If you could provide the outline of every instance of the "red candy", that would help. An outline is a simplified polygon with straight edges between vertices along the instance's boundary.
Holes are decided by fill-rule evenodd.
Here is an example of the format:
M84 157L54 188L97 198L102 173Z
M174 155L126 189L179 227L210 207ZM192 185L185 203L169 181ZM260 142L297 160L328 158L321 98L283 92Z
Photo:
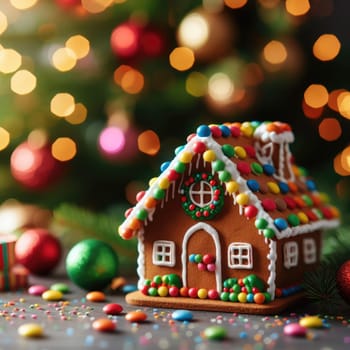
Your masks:
M103 308L103 312L107 314L108 315L116 315L120 314L123 310L123 307L119 304L115 303L109 303L111 304L106 304Z
M245 162L238 162L237 164L237 168L240 173L244 175L246 175L250 174L251 170L249 163Z
M244 208L244 215L249 219L256 217L257 213L258 213L258 209L253 205L249 205Z
M205 149L206 151L206 147L205 143L198 141L193 144L193 151L196 153L204 153Z
M262 200L262 204L263 208L267 211L272 211L276 209L276 204L274 200L267 198Z

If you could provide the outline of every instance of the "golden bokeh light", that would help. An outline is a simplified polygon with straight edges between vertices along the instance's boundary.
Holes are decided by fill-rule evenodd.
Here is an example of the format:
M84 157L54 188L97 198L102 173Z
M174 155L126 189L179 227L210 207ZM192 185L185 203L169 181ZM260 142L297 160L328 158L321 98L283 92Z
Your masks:
M275 8L280 5L280 0L258 0L258 3L263 7L268 9L272 9Z
M207 90L208 80L206 76L199 72L193 72L191 73L190 73L186 80L186 90L189 94L193 96L198 97L204 96L207 92Z
M96 14L96 13L100 13L106 10L109 6L113 4L114 0L81 0L81 5L82 3L83 8L85 8L88 12Z
M76 125L84 123L87 117L87 112L88 114L87 108L81 103L77 103L75 106L75 111L66 117L66 121L73 125Z
M333 34L323 34L316 40L313 46L313 53L316 58L322 61L329 61L334 59L339 53L341 48L341 44L338 38Z
M334 90L329 93L328 104L329 108L337 112L339 112L338 99L338 97L343 93L347 91L344 89L337 89L335 90Z
M341 135L342 133L342 129L340 124L338 120L334 118L324 118L319 125L318 129L320 137L327 141L334 141L338 139Z
M0 127L0 151L1 151L7 148L10 142L10 134L7 130L2 127Z
M350 171L346 171L343 167L341 161L341 153L340 153L334 158L333 163L333 167L335 171L338 175L345 176L346 176L350 175Z
M285 7L288 13L294 16L298 16L305 15L310 9L310 5L309 0L286 0L285 5Z
M64 48L60 48L55 51L52 56L52 63L55 68L60 71L63 72L69 71L74 68L77 62L77 58L74 51L69 48L65 47Z
M137 142L139 150L144 153L150 155L155 155L159 152L160 148L160 141L158 136L154 131L150 130L147 130L143 132L138 136Z
M350 173L350 146L348 146L341 152L340 159L340 163L343 170L349 173Z
M324 107L316 108L311 107L307 104L306 103L304 99L302 102L302 108L305 116L310 119L315 119L320 118L324 110Z
M280 64L286 61L288 54L287 50L285 46L282 42L276 40L272 40L264 47L263 52L263 56L266 61L271 64Z
M25 95L30 93L35 89L37 84L37 80L36 76L29 71L27 70L19 70L11 77L10 86L12 91L20 95Z
M233 9L237 9L242 7L246 5L248 1L249 0L224 0L225 5Z
M15 72L21 65L22 63L22 57L18 52L13 49L0 49L0 72L4 73L6 74Z
M74 52L77 59L81 59L87 56L90 50L90 43L88 39L81 35L73 35L75 36L71 36L66 42L65 45L66 47Z
M47 131L46 131L42 129L33 129L35 130L31 131L27 138L27 140L31 148L35 149L39 149L45 146L48 142L48 136Z
M142 73L135 69L131 68L124 73L121 78L120 83L121 88L126 92L130 94L137 94L141 92L144 86L144 77Z
M210 77L208 84L208 93L211 98L216 101L223 102L228 100L232 98L234 91L234 86L233 82L227 74L223 73L217 73Z
M209 25L207 21L201 14L197 13L191 13L184 18L180 24L178 31L178 40L180 44L194 50L202 47L207 41L209 37Z
M75 109L75 100L73 96L71 94L67 93L57 93L52 99L50 103L50 109L53 114L59 117L66 117L73 113Z
M7 17L1 10L0 13L0 35L5 32L8 26L8 22Z
M174 68L179 71L184 71L190 69L193 65L195 61L194 53L193 52L190 48L184 47L177 47L170 53L169 58L170 65Z
M350 119L350 92L348 91L344 91L338 95L337 102L338 106L338 110L341 115L342 116L347 119Z
M39 1L37 0L10 0L11 5L15 8L19 10L25 10L30 8L34 6Z
M312 84L305 90L304 95L304 97L305 103L309 106L313 108L319 108L325 106L328 102L328 92L326 88L323 85L319 84Z
M53 143L51 148L52 156L56 159L63 162L68 161L72 159L76 156L77 152L77 148L76 144L71 138L67 137L61 137L56 139Z

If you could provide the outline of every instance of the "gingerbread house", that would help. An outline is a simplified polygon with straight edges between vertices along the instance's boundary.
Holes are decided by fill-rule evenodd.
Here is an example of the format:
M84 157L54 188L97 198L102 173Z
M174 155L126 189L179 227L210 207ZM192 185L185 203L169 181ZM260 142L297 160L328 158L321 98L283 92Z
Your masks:
M200 125L195 133L188 136L186 145L176 148L174 159L161 165L161 174L150 181L149 188L137 195L137 204L126 212L126 218L119 228L119 234L125 239L138 238L138 291L127 296L127 301L132 304L210 310L221 310L257 313L278 312L300 297L304 273L316 267L320 260L322 231L336 227L339 223L339 214L336 208L329 203L326 195L319 192L315 183L302 168L293 163L289 145L295 139L289 124L278 122L246 122L218 125Z

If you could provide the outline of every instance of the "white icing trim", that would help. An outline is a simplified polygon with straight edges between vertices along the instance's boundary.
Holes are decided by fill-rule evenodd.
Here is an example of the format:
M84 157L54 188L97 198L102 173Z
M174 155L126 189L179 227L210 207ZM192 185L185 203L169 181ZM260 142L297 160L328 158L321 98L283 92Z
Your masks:
M288 241L290 242L285 242L283 246L283 250L284 258L283 256L284 266L285 268L290 269L291 267L295 267L298 266L299 260L299 248L297 242L293 241Z
M303 251L304 263L307 264L311 264L316 262L317 260L317 248L316 244L315 239L311 238L307 238L303 239Z
M200 180L199 183L199 189L193 189L195 188L193 187L198 185L198 183L195 182L191 184L189 191L190 199L192 203L201 208L202 208L209 204L213 201L214 192L212 187L209 183L209 182L205 180ZM206 194L210 196L210 200L205 202L204 199ZM196 200L197 195L199 197L199 201ZM205 189L209 187L209 190Z
M269 274L270 272L267 282L268 286L267 291L271 296L272 300L274 300L275 296L276 284L275 286L276 276L276 271L277 251L277 245L276 241L270 239L269 244L269 253L266 257L270 260L268 267Z
M137 268L137 273L139 278L138 281L138 289L141 290L144 285L145 281L145 257L144 252L145 254L144 239L144 231L142 230L141 229L138 235L138 244L137 248L138 248Z
M232 269L252 269L253 267L253 259L252 246L250 243L242 242L232 242L228 247L227 253L228 263L228 267ZM232 262L232 258L233 256L240 261L236 264ZM236 250L235 249L239 250L239 254L233 254L232 250ZM243 250L247 251L247 255L243 255L242 252ZM247 261L247 264L243 264L242 261Z
M187 247L189 239L194 233L200 230L206 231L212 238L214 240L216 253L216 268L215 272L216 284L216 288L218 292L222 292L222 277L221 272L222 274L221 255L221 249L219 237L218 232L211 226L206 223L200 222L188 228L183 238L181 259L182 263L182 277L183 285L187 288L187 259L188 261Z
M152 257L152 262L154 265L161 266L167 266L171 267L175 266L176 261L175 260L175 244L173 241L165 240L157 240L153 242ZM158 260L158 256L162 256L162 260ZM164 251L167 248L169 248L169 252ZM161 248L161 250L158 249Z

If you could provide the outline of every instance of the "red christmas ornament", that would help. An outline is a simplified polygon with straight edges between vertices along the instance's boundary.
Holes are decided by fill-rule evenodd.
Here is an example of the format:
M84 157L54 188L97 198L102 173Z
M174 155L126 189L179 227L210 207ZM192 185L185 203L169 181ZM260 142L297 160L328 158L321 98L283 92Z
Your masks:
M75 8L81 5L81 0L55 0L58 6L59 5L61 8L66 9L70 9Z
M62 255L62 248L59 240L51 233L47 230L42 228L32 228L34 229L29 229L22 234L18 239L15 246L15 254L17 261L28 269L32 274L41 275L46 275L52 271L58 264Z
M62 164L52 156L50 145L45 145L41 147L35 147L28 142L24 142L17 147L12 154L10 162L11 164L11 172L14 178L22 185L29 189L45 189L60 177L62 170Z
M339 293L346 302L350 304L350 260L349 260L344 263L341 266L337 272L336 276L336 280Z

